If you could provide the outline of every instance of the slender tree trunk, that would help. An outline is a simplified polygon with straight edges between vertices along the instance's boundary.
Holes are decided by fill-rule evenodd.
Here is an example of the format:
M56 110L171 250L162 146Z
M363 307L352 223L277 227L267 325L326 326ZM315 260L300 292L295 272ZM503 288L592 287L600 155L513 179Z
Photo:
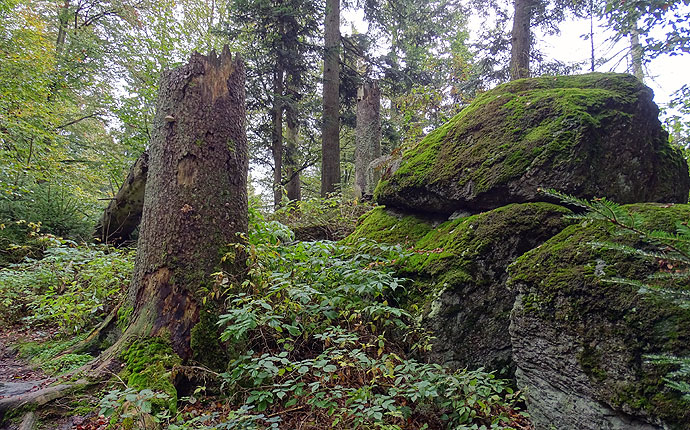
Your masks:
M529 65L530 61L530 44L531 34L530 30L532 10L532 0L514 0L514 17L511 38L512 43L511 48L510 75L511 80L529 77L530 73Z
M287 180L286 189L288 200L293 201L297 201L301 200L301 185L298 161L297 153L298 151L299 125L296 107L291 103L286 108L287 135L286 133L285 169Z
M278 58L274 73L273 84L273 104L271 113L272 119L272 128L271 147L274 164L273 190L274 200L274 207L279 208L282 200L282 177L283 145L283 104L284 82L284 72L282 62Z
M589 7L590 32L590 71L593 72L595 71L595 55L594 32L594 0L590 0Z
M144 152L136 161L130 170L126 179L114 197L107 206L98 223L93 234L94 238L102 242L118 245L130 240L132 234L140 224L143 208L148 168L148 152Z
M66 38L66 33L69 20L69 14L70 0L65 0L63 4L58 11L58 32L56 40L56 52L59 57L64 47L65 42Z
M322 158L321 187L321 196L324 197L328 194L339 190L340 180L339 116L339 75L340 39L339 23L340 17L340 0L326 0L326 14L324 32L325 36L324 49L323 98Z
M378 180L374 171L369 170L370 163L375 159L381 156L380 140L381 136L380 113L380 90L377 82L366 80L358 90L357 107L355 158L355 197L359 199L363 197L373 195L373 188Z
M644 82L643 59L643 52L642 47L639 40L639 29L636 24L631 32L631 52L632 74L638 79L642 82Z
M129 293L129 303L132 308L132 319L121 341L137 336L163 336L170 340L173 350L184 359L193 358L205 362L205 354L218 353L220 347L214 321L209 322L209 300L203 305L211 274L221 268L220 258L228 245L237 242L237 233L247 232L247 146L245 130L245 81L244 66L241 60L232 58L226 45L219 58L214 51L207 57L194 52L189 63L164 74L161 81L149 152L149 169L134 274ZM236 260L237 267L226 262L225 271L237 271L242 262ZM212 339L216 345L203 345L196 339Z

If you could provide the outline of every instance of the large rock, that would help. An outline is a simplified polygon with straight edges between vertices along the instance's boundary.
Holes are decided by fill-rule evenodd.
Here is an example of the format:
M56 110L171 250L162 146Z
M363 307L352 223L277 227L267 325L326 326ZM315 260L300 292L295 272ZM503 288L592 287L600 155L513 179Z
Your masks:
M510 285L518 292L510 328L518 385L527 392L529 411L537 429L690 429L690 403L664 384L663 378L673 367L649 364L645 357L650 354L690 357L690 311L677 301L656 293L641 293L638 286L604 281L613 277L642 280L659 269L659 262L633 254L593 247L592 242L612 242L639 247L643 246L635 236L617 234L605 222L587 222L569 227L539 247L523 255L510 267ZM667 206L645 204L629 206L630 210L640 214L648 228L675 231L675 221L690 219L690 205ZM687 284L674 286L687 289Z
M412 279L414 283L407 288L407 297L401 298L403 305L418 312L424 327L430 330L434 337L432 357L435 361L457 368L474 368L483 367L494 370L508 370L504 377L513 373L511 344L508 330L510 313L515 299L514 293L505 287L507 266L523 253L539 245L571 223L563 216L570 212L563 207L547 203L511 204L486 213L447 221L432 229L430 223L409 215L401 216L378 209L367 215L347 241L353 241L359 238L369 238L388 243L403 243L415 252L398 270L401 275Z
M374 198L384 205L408 210L449 214L459 210L475 213L496 208L507 204L543 200L538 191L538 187L553 188L582 198L605 197L620 203L653 202L687 202L690 180L686 163L679 153L671 147L658 119L658 109L652 100L652 91L630 75L593 73L579 76L545 77L513 81L483 94L450 121L404 152L401 167L380 182Z

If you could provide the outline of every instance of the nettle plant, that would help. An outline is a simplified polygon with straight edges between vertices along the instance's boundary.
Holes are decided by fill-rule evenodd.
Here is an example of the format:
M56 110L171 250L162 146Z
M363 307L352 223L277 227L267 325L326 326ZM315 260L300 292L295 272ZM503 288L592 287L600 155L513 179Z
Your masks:
M618 277L611 277L602 281L623 284L636 287L641 294L657 295L672 301L690 312L690 241L689 220L676 222L676 233L671 233L664 231L647 229L643 218L639 213L633 212L618 204L602 198L590 201L578 198L553 190L542 190L545 194L560 199L563 203L585 209L586 213L570 216L577 219L602 220L614 226L619 233L633 236L645 244L644 248L609 242L590 242L591 246L637 256L656 261L661 269L645 279L633 279ZM659 354L644 356L649 363L674 367L676 369L668 373L664 379L668 387L680 391L686 401L690 401L690 357L681 357Z
M230 310L221 316L222 340L230 344L231 350L240 351L221 376L232 403L280 421L256 425L291 428L298 422L305 428L368 428L395 429L448 428L459 429L482 428L508 428L513 418L523 419L516 411L520 396L492 374L481 370L452 372L439 365L424 363L423 358L430 347L430 336L418 327L412 314L394 305L396 292L404 287L406 280L395 276L393 264L408 255L401 247L362 242L353 247L331 242L292 242L292 233L282 224L255 219L256 228L250 233L246 250L249 268L248 278L238 285L220 275L219 283L225 286Z

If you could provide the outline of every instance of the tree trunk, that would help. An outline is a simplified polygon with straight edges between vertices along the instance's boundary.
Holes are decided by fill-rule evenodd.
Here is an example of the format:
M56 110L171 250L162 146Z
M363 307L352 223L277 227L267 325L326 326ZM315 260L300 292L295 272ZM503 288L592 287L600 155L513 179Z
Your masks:
M322 157L321 186L321 196L324 197L328 194L339 190L340 180L339 114L339 73L340 39L339 25L340 15L340 0L327 0L324 33L325 37L324 46L323 99Z
M62 10L58 10L58 32L56 40L56 53L58 57L61 53L65 43L67 29L69 17L70 0L65 0L63 5L59 7Z
M272 119L272 126L271 147L274 164L273 192L274 198L274 206L276 209L280 206L282 199L282 169L283 147L283 104L284 80L284 71L280 59L278 59L274 73L273 84L273 104L271 113Z
M129 292L129 304L132 308L132 319L123 337L160 335L170 340L173 350L184 359L194 358L203 361L203 353L217 353L220 347L214 321L201 324L208 315L209 300L203 306L205 289L211 283L210 275L221 268L221 258L228 245L238 241L237 233L247 233L247 145L245 127L245 76L243 62L238 59L233 60L226 45L219 58L213 50L207 57L194 52L188 64L165 73L162 77L149 152L149 169L134 273ZM204 351L191 348L196 335L216 341Z
M287 183L286 185L287 199L293 202L301 200L301 185L298 161L297 157L299 133L299 125L297 111L293 103L287 105L286 110L287 129L285 158Z
M511 39L510 79L513 80L529 77L530 73L529 69L530 57L530 41L531 35L530 31L532 8L532 0L514 0L514 18Z
M143 207L148 168L148 152L144 152L131 167L127 177L115 196L109 203L95 229L93 237L103 243L118 245L130 240L132 234L140 224Z
M631 31L631 53L632 73L636 78L642 82L644 82L644 75L642 61L643 63L643 52L642 47L639 40L639 29L636 24Z
M377 82L366 80L358 90L356 118L355 173L355 197L359 199L373 195L373 189L378 181L376 176L378 171L369 170L370 163L375 159L381 156L381 149L380 144L381 136L380 113L380 90Z

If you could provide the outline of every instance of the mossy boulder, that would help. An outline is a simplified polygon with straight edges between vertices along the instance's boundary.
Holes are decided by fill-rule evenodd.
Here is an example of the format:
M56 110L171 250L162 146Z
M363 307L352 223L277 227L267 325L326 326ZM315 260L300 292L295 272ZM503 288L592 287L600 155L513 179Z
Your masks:
M481 212L508 204L544 200L537 188L552 188L583 198L604 197L620 203L653 202L687 202L690 181L687 164L681 155L668 144L668 136L658 120L658 108L652 100L652 91L631 75L593 73L579 76L544 77L518 80L500 86L481 95L446 124L431 133L417 144L405 150L400 168L380 182L375 192L375 199L381 204L417 212L452 213L458 211Z
M435 227L433 222L410 215L401 215L378 208L363 217L355 231L346 241L352 243L364 238L392 244L402 244L414 251L412 256L399 265L398 272L414 282L406 288L406 296L398 298L401 305L418 313L424 326L431 331L435 339L432 352L433 359L456 368L470 367L475 368L506 369L510 372L512 368L510 337L508 333L509 317L514 301L514 293L505 287L506 267L520 255L542 243L559 232L571 222L563 217L569 210L551 203L531 203L510 205L485 213L447 221Z
M537 429L564 428L591 429L687 429L690 422L690 402L682 399L680 393L667 387L662 379L672 368L649 363L645 357L651 354L690 357L690 311L680 303L660 294L641 292L639 286L606 280L616 277L643 281L660 269L660 261L593 245L598 242L610 242L645 249L638 236L621 234L603 221L586 221L569 227L543 244L520 257L509 269L509 285L519 293L511 315L510 328L518 385L528 393L528 407ZM665 206L650 204L628 205L629 210L641 214L646 228L674 232L676 222L690 220L690 205ZM689 288L671 280L657 282L675 282L674 288Z
M415 280L414 304L420 307L422 322L435 336L432 353L433 360L458 368L468 367L507 371L504 376L512 374L512 350L508 328L515 295L505 284L507 277L506 268L519 256L542 243L565 228L570 221L563 216L570 212L563 207L547 203L511 204L489 212L445 222L419 240L415 246L417 251L402 269L402 274Z
M344 239L344 243L350 244L354 244L361 239L373 240L380 243L397 244L405 244L412 245L427 234L433 227L433 221L421 218L417 216L407 214L407 215L393 211L387 210L383 207L378 207L361 216L354 231Z

